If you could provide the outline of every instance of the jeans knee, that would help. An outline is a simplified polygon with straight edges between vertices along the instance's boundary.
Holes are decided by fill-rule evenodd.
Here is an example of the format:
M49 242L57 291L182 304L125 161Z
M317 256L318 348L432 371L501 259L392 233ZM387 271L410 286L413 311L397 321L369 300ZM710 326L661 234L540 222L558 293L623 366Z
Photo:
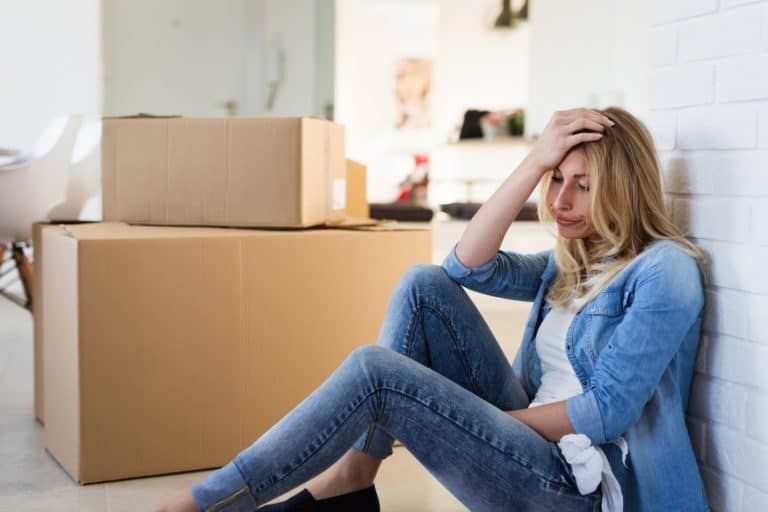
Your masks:
M368 345L362 345L354 349L349 355L345 363L353 368L355 371L362 370L362 375L366 375L370 376L377 373L379 368L383 368L387 363L387 358L392 356L393 352L390 348L377 345Z
M432 264L417 264L407 269L402 276L398 285L398 289L402 291L427 290L438 290L444 286L453 284L453 282L445 271L441 266Z
M389 349L377 345L367 344L356 347L349 355L348 359L355 362L366 363L379 360L382 356L382 353L389 351Z

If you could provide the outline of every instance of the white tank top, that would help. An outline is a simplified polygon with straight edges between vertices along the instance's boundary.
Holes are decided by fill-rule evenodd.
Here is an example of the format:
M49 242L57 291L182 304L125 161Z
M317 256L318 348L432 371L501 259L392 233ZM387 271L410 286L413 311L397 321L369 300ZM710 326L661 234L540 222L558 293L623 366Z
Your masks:
M540 325L534 341L541 366L542 371L541 384L528 408L567 399L582 392L581 385L566 354L565 341L567 331L576 313L572 301L565 306L552 308Z

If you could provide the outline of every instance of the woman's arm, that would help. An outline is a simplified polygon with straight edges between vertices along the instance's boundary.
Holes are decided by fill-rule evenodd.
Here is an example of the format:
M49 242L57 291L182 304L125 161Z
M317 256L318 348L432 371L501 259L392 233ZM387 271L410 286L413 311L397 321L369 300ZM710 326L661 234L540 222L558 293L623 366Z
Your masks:
M594 111L586 109L574 109L555 113L543 131L533 148L518 167L483 205L473 217L462 236L456 248L456 255L462 264L468 267L476 267L489 261L495 256L501 245L504 235L521 210L526 200L531 194L544 173L558 165L572 147L582 142L599 140L605 127L613 124L608 118ZM575 133L584 129L594 131L590 132Z
M507 411L507 413L533 429L543 437L549 441L558 442L563 435L576 433L574 428L571 423L566 412L566 401L564 400L530 408Z
M456 255L463 264L468 267L475 267L487 262L495 256L501 245L504 235L523 207L525 202L533 191L545 171L541 166L531 159L529 155L482 206L472 218L464 232L456 248Z

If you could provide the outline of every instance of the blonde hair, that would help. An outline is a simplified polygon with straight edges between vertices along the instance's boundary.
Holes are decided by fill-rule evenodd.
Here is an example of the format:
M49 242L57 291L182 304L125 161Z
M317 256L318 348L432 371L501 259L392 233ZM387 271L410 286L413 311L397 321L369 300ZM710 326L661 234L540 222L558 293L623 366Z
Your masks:
M671 240L680 244L684 251L696 259L703 279L702 267L705 260L704 254L692 243L672 221L663 197L659 162L651 135L642 122L622 108L610 107L599 111L613 120L615 125L606 129L605 134L600 140L581 144L572 148L584 151L589 180L590 212L593 226L601 240L569 239L557 236L555 256L558 272L546 295L547 301L553 306L564 306L573 299L576 309L580 309L597 295L631 260L645 249L647 245L657 240ZM543 175L538 211L539 219L545 222L554 222L554 212L546 200L553 173L551 169Z

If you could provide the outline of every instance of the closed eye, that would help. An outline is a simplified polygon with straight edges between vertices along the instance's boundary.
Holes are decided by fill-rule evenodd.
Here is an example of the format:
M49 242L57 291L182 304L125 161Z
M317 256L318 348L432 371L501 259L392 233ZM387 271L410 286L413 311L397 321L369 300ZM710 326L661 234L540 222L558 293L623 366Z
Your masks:
M551 179L556 182L562 182L563 180L564 179L560 176L555 176L553 175ZM583 191L589 191L589 187L588 186L584 186L580 184L579 183L579 188Z

